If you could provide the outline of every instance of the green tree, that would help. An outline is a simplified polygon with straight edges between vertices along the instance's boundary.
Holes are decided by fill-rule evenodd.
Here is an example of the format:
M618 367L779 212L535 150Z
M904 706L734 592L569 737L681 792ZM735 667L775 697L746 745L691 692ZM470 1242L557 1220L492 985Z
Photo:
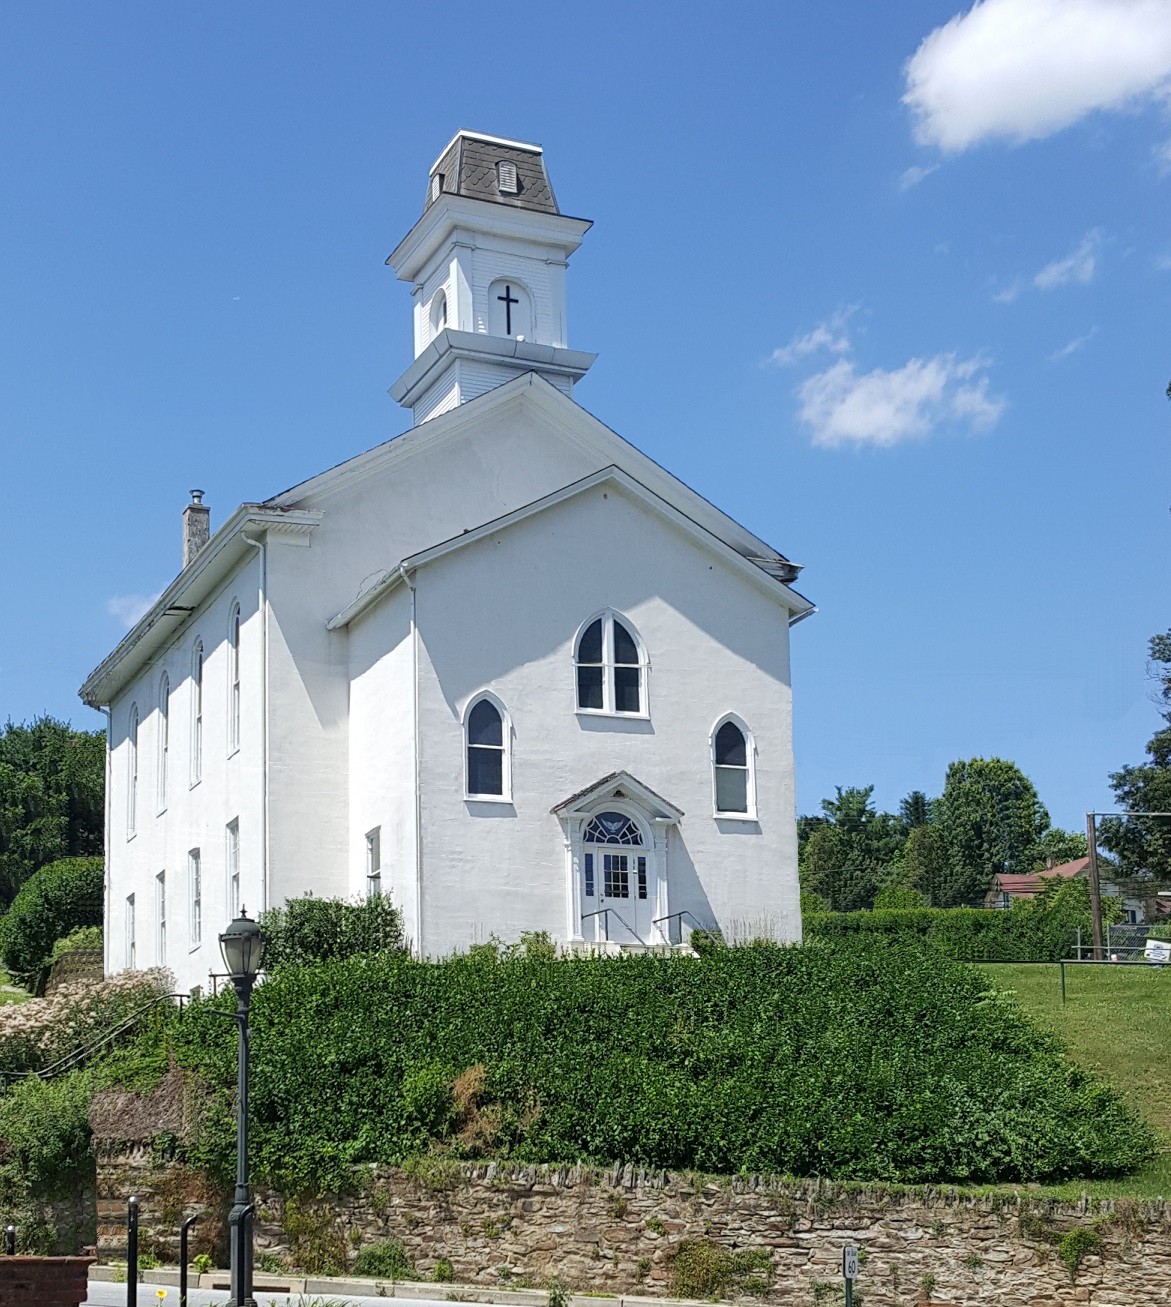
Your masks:
M836 788L835 798L822 800L823 817L815 824L810 823L800 857L801 885L824 899L835 911L847 911L869 907L881 886L888 880L905 838L905 831L899 819L888 813L876 811L872 803L873 786Z
M1080 832L1071 832L1052 826L1042 834L1038 842L1034 856L1033 870L1042 870L1051 865L1055 866L1087 856L1088 846L1085 834Z
M902 864L898 877L898 884L921 894L930 906L939 906L941 897L950 881L945 845L939 827L932 823L915 826L909 833L903 849Z
M1033 785L1014 763L998 758L953 761L948 768L943 792L936 806L936 821L945 849L945 878L933 900L936 906L952 906L977 902L990 886L993 877L1000 873L1029 873L1033 868L1036 848L1049 823L1048 814L1040 802Z
M1163 723L1146 746L1148 762L1124 767L1109 777L1118 807L1127 812L1171 812L1171 634L1170 630L1151 638L1149 645L1148 672L1155 686L1154 694ZM1163 882L1171 880L1171 818L1137 817L1126 819L1106 819L1099 826L1102 845L1118 858L1121 875Z
M909 831L929 823L932 818L932 802L923 791L916 790L908 793L900 803L899 816L905 828Z
M50 955L56 942L81 927L100 927L103 921L104 867L101 857L64 859L40 868L23 885L0 922L0 957L13 978L40 993L47 977Z
M100 856L103 850L105 748L102 734L73 730L69 725L45 716L29 724L16 725L10 722L0 732L0 905L7 906L30 875L39 868L62 858Z

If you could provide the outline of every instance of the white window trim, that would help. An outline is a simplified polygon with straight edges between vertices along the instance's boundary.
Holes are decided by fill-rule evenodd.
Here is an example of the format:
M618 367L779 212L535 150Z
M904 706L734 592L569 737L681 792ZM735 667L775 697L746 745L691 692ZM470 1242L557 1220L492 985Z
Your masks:
M155 952L157 965L161 967L166 965L167 926L166 873L165 869L155 875Z
M649 697L650 662L645 643L635 625L625 614L607 607L594 613L578 627L572 645L572 690L575 713L580 716L614 718L620 720L650 720ZM615 620L621 623L634 639L639 658L639 693L640 711L636 713L618 711L614 707L614 648L613 625ZM592 624L601 618L603 623L602 667L603 671L603 708L582 708L578 702L578 651L582 637Z
M131 704L128 720L127 735L127 789L126 812L126 836L128 841L134 839L137 833L137 820L139 765L139 748L140 716L137 702Z
M239 821L238 816L225 824L225 880L226 902L230 920L234 920L239 914L242 896L242 886ZM233 895L233 869L235 873L236 891Z
M241 654L240 643L242 622L240 602L234 599L229 610L227 641L228 664L227 671L227 756L231 757L239 752L241 745Z
M194 788L202 782L202 772L205 716L204 711L204 684L206 668L206 659L202 639L196 639L192 648L191 679L190 787Z
M167 810L167 797L170 739L170 685L168 673L164 671L159 680L156 776L156 812L160 815Z
M725 713L712 726L709 737L709 761L711 776L713 817L721 821L758 822L756 773L756 750L754 736L742 718L737 713ZM742 732L745 741L747 781L747 812L721 811L717 803L716 737L721 727L730 721Z
M197 951L202 946L202 926L203 882L201 849L197 847L188 850L188 918L189 952Z
M367 896L372 898L375 893L382 894L381 826L376 826L365 833L364 841L365 845L366 876Z
M463 751L464 799L469 802L482 803L512 804L512 724L510 714L498 696L489 690L483 690L474 694L469 700L464 711L461 726L461 739ZM470 746L468 735L469 718L474 708L480 701L488 701L497 711L501 717L503 751L502 764L502 793L498 795L474 793L470 790L468 758Z
M136 954L136 909L135 894L131 893L125 899L125 921L124 956L126 969L136 969L137 965Z

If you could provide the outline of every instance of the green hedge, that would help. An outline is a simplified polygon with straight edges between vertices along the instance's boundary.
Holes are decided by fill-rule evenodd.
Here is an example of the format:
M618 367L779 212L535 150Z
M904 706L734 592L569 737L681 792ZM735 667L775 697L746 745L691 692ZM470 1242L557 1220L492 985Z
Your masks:
M68 858L49 864L35 872L23 885L0 923L0 955L11 976L31 989L41 993L47 975L50 955L57 940L82 927L101 926L103 921L104 867L102 858Z
M535 1162L621 1162L726 1173L762 1171L903 1182L1047 1181L1121 1173L1142 1163L1152 1149L1151 1135L1113 1091L1079 1069L977 970L955 965L936 951L892 941L857 940L798 948L759 946L716 950L697 959L656 957L548 959L523 955L497 960L485 953L426 964L397 954L282 970L256 989L253 1007L253 1147L258 1173L291 1193L343 1187L355 1163L396 1162L436 1151L447 1157L495 1156ZM234 1032L201 1000L169 1032L176 1058L209 1082L193 1160L230 1172L233 1142Z
M817 912L806 915L803 919L805 938L878 937L888 942L911 943L930 942L951 958L960 961L1058 961L1073 955L1077 929L1064 914L1043 913L1026 906L1005 910L966 908L858 911L846 913Z
M269 973L283 966L341 960L350 957L396 951L404 948L401 915L388 897L379 894L350 901L333 898L317 898L310 895L290 900L283 906L263 913L259 923L265 935L264 967Z

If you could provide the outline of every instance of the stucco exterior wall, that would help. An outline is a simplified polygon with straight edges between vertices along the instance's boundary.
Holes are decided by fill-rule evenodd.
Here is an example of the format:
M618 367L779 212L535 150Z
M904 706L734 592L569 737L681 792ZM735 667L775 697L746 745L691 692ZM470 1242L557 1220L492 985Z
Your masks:
M787 612L772 596L612 485L591 491L421 569L415 580L420 653L419 728L424 953L439 956L495 934L515 940L523 930L544 930L561 940L579 933L572 911L565 828L550 809L610 773L626 770L686 814L667 836L665 912L691 911L700 922L717 924L728 934L800 938ZM645 644L650 662L648 719L576 713L573 645L584 620L606 607L623 613ZM512 718L512 802L465 798L463 717L471 698L490 687ZM755 821L714 817L710 740L714 723L731 711L748 725L755 741L758 805ZM379 670L388 694L392 667L389 661Z
M264 817L263 782L262 632L259 559L253 557L191 617L167 647L112 703L105 962L107 974L127 966L127 896L135 894L136 966L167 965L181 990L206 984L209 973L223 970L217 936L230 919L226 865L226 826L235 819L240 825L240 898L253 913L263 906L262 830ZM229 748L229 613L238 601L241 615L240 649L241 687L239 749ZM193 699L193 655L198 640L204 648L202 764L198 781L192 775ZM160 739L159 689L164 672L170 683L166 802L158 803L158 766ZM137 801L134 833L128 830L129 753L128 728L134 704L139 709ZM193 936L189 852L200 849L202 879L201 928L198 943ZM159 956L157 876L166 872L166 950Z

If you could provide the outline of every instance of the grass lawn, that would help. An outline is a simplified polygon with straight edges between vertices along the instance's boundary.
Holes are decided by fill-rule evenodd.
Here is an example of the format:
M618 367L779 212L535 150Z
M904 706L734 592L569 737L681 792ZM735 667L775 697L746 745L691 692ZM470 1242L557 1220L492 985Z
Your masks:
M1046 1188L1047 1194L1076 1196L1085 1190L1093 1197L1171 1197L1171 968L1107 967L1066 967L1067 1004L1061 1005L1059 966L1000 964L983 966L999 990L1010 991L1036 1022L1061 1037L1073 1059L1112 1083L1155 1128L1164 1144L1159 1156L1140 1172L1121 1180L1084 1182Z
M0 967L0 1005L23 1002L31 997L28 991L14 984L6 971Z

